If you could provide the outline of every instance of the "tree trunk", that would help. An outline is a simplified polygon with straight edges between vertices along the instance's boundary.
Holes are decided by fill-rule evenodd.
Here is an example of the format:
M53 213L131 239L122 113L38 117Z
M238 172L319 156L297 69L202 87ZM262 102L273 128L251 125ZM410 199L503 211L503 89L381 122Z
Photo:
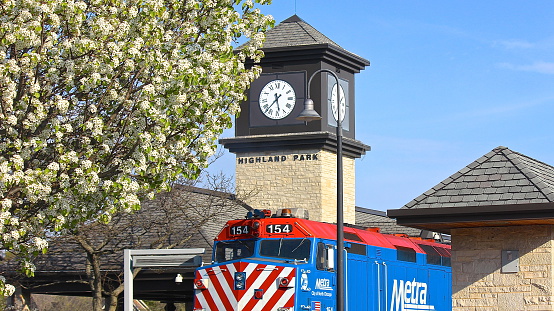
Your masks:
M103 301L102 292L103 292L101 271L100 268L100 261L97 255L93 253L87 253L87 259L90 269L87 269L87 273L89 278L89 283L91 287L92 293L93 302L92 309L94 311L103 311Z
M110 296L107 299L106 304L107 308L105 308L109 311L117 311L118 305L118 295L112 292Z
M32 309L30 307L31 303L31 296L29 291L24 289L20 286L16 286L16 290L13 295L6 299L6 310L15 311L28 311Z

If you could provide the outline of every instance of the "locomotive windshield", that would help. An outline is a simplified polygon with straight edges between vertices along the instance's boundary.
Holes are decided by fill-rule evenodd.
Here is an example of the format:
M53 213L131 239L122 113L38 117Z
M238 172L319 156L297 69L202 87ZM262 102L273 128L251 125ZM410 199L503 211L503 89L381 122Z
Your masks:
M307 261L310 257L311 241L307 239L269 239L267 240L262 240L260 246L260 255L263 256L297 260L303 260Z
M250 257L254 254L254 250L255 240L236 240L234 241L224 241L217 243L216 248L216 262L222 262L243 258Z

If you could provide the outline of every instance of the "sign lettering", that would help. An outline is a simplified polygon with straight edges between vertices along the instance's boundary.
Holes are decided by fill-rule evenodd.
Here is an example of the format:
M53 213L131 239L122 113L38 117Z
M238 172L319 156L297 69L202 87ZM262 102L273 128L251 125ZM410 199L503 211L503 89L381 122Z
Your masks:
M281 162L290 161L299 161L297 162L306 161L319 161L319 154L315 153L316 154L302 154L286 155L266 156L244 157L237 158L237 164L241 165L252 164L261 164Z
M397 311L420 310L435 310L434 305L427 305L427 293L428 287L427 283L419 282L418 283L415 278L411 281L407 281L394 279L390 307L389 311Z
M266 226L266 232L269 233L291 233L293 229L291 224L271 224Z
M234 226L230 228L230 234L232 235L236 235L249 234L249 230L250 231L248 226Z

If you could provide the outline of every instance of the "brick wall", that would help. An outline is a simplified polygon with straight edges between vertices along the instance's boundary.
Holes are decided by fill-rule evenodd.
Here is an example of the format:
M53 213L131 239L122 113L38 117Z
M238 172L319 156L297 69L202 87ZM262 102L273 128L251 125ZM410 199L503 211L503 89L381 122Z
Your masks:
M554 301L552 289L553 281L552 267L554 262L553 257L553 226L547 225L531 225L527 226L497 227L458 229L452 230L452 243L453 293L453 311L502 311L553 310ZM517 250L519 254L519 272L513 273L501 273L502 264L501 257L502 250Z
M336 154L328 151L320 150L303 150L296 152L240 153L236 154L236 179L237 193L247 194L245 201L254 208L275 210L288 207L293 208L306 208L309 212L311 220L336 223ZM355 160L344 156L343 161L344 207L344 220L348 223L355 223Z

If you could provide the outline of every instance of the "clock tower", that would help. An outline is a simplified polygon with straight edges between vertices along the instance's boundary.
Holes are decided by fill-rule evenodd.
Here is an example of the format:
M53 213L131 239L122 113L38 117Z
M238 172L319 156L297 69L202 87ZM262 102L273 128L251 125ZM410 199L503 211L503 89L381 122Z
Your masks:
M235 137L220 140L224 147L236 154L236 184L238 193L249 193L247 203L255 208L277 210L283 208L303 208L308 210L310 219L332 223L336 221L337 170L337 138L335 134L337 123L337 109L340 109L343 133L344 221L355 224L355 159L361 157L370 147L355 139L355 74L369 65L369 61L344 49L298 17L294 15L267 32L263 50L265 55L260 64L263 74L251 84L247 100L241 103L241 112L235 123ZM314 76L310 84L310 97L315 103L314 108L323 119L307 123L296 119L304 109L303 103L307 95L307 82L313 73L321 69L332 70L339 78L339 86L330 73L320 73ZM341 103L336 103L336 92L340 92Z

